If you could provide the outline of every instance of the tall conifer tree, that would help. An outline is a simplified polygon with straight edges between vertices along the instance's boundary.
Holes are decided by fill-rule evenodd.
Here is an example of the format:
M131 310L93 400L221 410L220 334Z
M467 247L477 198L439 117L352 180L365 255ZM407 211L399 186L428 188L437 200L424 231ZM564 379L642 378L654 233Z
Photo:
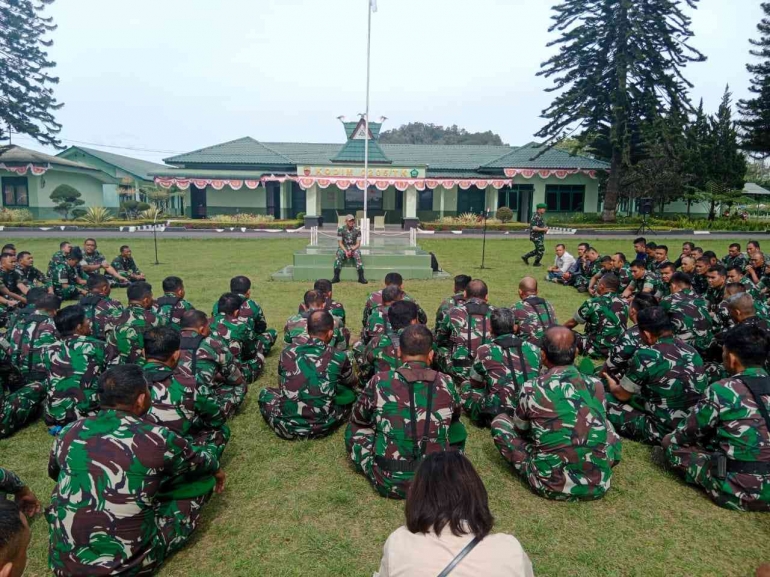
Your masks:
M56 122L53 112L59 109L63 104L56 102L51 85L58 83L58 79L48 73L56 64L50 60L46 51L53 43L44 37L56 29L50 17L42 17L42 11L54 0L0 0L0 140L7 140L10 131L31 136L41 143L57 146L61 143L56 138L62 126Z
M538 137L559 138L578 128L589 134L609 133L611 171L606 190L603 220L614 221L623 172L631 163L631 128L637 114L664 113L669 109L690 110L687 91L691 84L683 77L681 69L689 62L705 61L705 56L688 44L692 37L690 17L685 13L685 5L695 10L698 0L564 0L553 8L555 12L549 32L558 32L561 36L547 45L559 47L559 52L542 65L538 74L553 79L554 85L547 90L560 92L542 115L548 122L538 133Z
M770 3L764 2L761 6L766 16L760 22L757 27L760 33L760 40L749 40L756 48L751 50L749 54L761 60L756 64L747 64L747 69L753 76L749 90L754 94L754 98L738 101L738 108L742 117L738 124L742 130L742 148L757 158L765 158L770 156Z

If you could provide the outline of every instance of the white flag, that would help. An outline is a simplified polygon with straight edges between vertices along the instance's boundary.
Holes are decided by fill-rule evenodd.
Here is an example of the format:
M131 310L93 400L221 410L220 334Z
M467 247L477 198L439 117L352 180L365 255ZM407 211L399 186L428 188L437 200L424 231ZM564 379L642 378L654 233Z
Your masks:
M376 13L378 9L377 2L377 0L370 0L370 5L372 12Z

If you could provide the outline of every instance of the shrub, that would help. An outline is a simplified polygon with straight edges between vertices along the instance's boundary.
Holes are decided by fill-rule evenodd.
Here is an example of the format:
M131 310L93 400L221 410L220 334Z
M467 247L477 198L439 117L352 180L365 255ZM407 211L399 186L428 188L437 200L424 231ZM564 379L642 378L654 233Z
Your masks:
M93 224L100 224L114 220L114 218L110 210L104 207L89 207L86 212L79 220Z
M306 214L307 213L301 212L299 212L296 216L296 220L301 221L299 222L304 222Z
M209 220L217 222L232 224L265 224L275 221L275 217L271 215L263 215L243 213L236 213L238 214L223 215L214 215Z
M0 210L0 222L25 222L34 220L31 211L24 209L10 209L4 208Z
M140 212L139 216L143 219L152 221L156 221L160 218L163 213L163 210L157 206L152 204L145 209ZM139 204L144 204L143 202Z
M81 194L78 190L71 186L66 184L61 184L54 189L49 198L55 203L54 211L62 214L64 221L68 220L69 213L78 207L84 205L85 201L81 200Z
M496 219L500 220L501 222L506 223L512 221L514 217L513 211L508 207L500 207L496 213Z

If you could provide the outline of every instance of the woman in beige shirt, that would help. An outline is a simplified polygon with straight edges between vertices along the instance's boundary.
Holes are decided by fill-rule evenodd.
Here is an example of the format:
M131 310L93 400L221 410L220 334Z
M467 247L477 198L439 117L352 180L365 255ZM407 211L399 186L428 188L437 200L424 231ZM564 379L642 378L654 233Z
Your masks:
M469 460L459 452L444 452L431 454L423 461L411 484L406 503L406 524L392 533L385 544L380 568L374 577L433 577L447 575L454 577L530 577L534 575L530 560L517 539L507 534L490 534L494 520L489 509L486 489ZM465 554L448 573L444 571L464 550ZM472 541L478 542L470 549Z

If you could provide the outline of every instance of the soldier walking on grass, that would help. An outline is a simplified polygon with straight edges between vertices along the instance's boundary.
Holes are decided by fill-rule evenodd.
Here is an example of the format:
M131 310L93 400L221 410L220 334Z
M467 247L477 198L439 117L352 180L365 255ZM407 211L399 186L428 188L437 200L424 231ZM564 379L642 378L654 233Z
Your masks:
M544 241L545 235L548 230L544 219L544 215L547 209L547 205L543 203L537 205L535 214L533 216L530 223L530 240L534 245L534 249L521 257L525 264L529 265L529 258L535 257L533 266L541 267L541 261L545 252L545 246Z

